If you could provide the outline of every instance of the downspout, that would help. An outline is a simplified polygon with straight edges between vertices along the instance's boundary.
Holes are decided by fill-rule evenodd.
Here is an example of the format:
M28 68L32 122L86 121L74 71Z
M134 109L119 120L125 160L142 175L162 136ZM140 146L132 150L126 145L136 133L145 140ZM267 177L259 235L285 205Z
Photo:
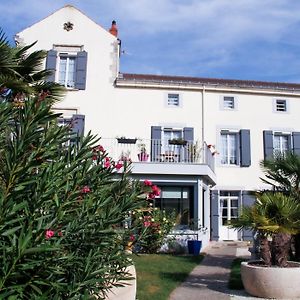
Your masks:
M205 135L204 126L205 123L204 122L204 109L205 93L205 87L203 84L202 95L202 128L201 132L202 138L201 136L202 140L202 144L204 148Z

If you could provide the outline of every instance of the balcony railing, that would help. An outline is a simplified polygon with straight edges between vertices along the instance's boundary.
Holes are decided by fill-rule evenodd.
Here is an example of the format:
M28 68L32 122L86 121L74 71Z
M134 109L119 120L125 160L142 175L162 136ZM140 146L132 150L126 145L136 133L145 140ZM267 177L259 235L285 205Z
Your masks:
M199 142L191 141L167 141L155 139L149 140L151 139L119 139L101 138L100 143L114 160L131 160L132 162L155 163L165 163L188 164L207 164L214 171L214 157L211 151L208 147L206 143L200 144Z

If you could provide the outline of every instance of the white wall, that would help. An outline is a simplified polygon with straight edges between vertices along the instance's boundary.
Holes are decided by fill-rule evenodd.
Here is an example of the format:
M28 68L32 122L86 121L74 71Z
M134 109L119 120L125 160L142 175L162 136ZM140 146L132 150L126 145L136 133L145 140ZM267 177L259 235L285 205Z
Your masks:
M263 130L277 130L293 132L294 131L300 131L300 122L297 120L300 109L300 99L296 97L252 94L228 93L217 93L207 92L205 95L205 138L207 142L216 145L217 150L220 150L220 142L219 135L220 129L232 128L233 129L250 129L251 145L251 167L225 166L220 164L220 155L216 156L216 166L217 184L220 188L224 187L250 190L257 189L264 186L259 177L264 176L259 166L259 162L264 159L263 152ZM224 110L220 109L220 98L227 95L235 96L237 101L237 109L232 111ZM288 101L289 109L288 113L282 113L274 112L273 107L274 99L285 99Z

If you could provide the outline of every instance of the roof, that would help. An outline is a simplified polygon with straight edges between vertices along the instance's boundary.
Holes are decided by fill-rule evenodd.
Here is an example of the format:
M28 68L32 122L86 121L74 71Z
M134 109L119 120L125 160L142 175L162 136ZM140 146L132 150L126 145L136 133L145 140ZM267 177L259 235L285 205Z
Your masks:
M270 89L283 90L300 90L300 84L296 83L272 82L263 81L241 80L230 79L210 78L195 77L175 76L161 75L141 74L137 74L121 73L116 81L121 82L131 82L133 81L139 83L148 83L171 84L198 85L217 86L222 86L244 88Z

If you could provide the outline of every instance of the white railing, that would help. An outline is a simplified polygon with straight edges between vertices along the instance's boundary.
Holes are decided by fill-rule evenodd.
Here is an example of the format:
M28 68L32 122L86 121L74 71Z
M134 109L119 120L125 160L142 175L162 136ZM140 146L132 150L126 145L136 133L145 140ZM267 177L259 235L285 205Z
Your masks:
M166 163L197 164L207 164L214 171L214 157L211 151L204 142L203 146L199 142L191 141L186 141L178 140L166 141L155 139L121 139L101 138L100 143L114 160L130 160L133 162Z

